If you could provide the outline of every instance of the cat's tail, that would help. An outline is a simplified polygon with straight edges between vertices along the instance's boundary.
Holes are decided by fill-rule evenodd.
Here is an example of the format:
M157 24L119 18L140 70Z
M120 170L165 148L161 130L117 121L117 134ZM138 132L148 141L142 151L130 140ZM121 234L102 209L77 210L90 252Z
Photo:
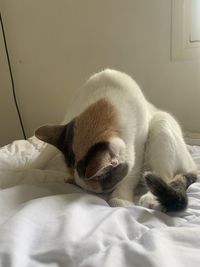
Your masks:
M146 183L151 193L156 197L158 201L161 205L164 211L168 212L181 211L186 209L188 204L188 198L186 192L187 188L193 183L197 180L197 173L178 174L168 183L167 183L160 177L150 172L149 172L145 174L145 177Z

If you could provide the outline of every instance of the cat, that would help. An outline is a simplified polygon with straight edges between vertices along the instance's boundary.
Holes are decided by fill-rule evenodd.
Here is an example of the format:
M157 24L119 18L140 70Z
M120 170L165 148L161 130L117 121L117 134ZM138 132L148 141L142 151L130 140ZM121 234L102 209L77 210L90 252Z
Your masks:
M70 173L70 181L89 191L97 193L109 193L109 205L114 206L122 206L126 203L134 203L134 190L140 181L144 178L148 191L135 203L152 209L159 203L164 211L181 211L187 207L187 199L186 190L197 178L197 169L187 149L179 123L168 113L158 109L148 102L136 82L127 74L114 70L107 69L91 76L78 91L68 110L64 121L59 125L48 125L42 126L36 130L35 136L48 144L39 157L28 167L33 168L43 168L48 161L60 150L64 156L67 167Z

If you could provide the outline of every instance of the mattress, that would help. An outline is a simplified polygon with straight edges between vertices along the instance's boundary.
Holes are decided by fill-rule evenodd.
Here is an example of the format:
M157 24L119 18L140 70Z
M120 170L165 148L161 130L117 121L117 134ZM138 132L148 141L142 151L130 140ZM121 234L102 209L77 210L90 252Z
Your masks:
M45 144L34 137L26 141L16 141L11 144L0 149L0 266L11 267L17 267L68 266L73 267L77 266L84 267L130 267L144 267L148 266L155 267L189 266L196 267L200 265L200 175L197 182L188 187L189 205L186 211L177 213L164 213L131 204L113 208L108 205L104 198L94 194L90 194L75 186L64 182L66 175L65 165L61 153L51 160L45 170L36 170L15 171L14 168L23 166L28 161L34 160ZM200 170L200 146L188 146L188 148Z

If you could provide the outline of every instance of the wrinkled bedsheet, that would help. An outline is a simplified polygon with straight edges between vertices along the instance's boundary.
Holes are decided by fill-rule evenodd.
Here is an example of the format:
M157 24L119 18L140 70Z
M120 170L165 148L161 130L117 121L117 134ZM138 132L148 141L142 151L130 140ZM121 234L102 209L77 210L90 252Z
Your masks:
M167 214L142 207L133 205L127 207L111 208L104 199L96 195L86 193L76 186L64 183L66 176L65 166L61 155L56 156L48 165L45 170L12 171L13 167L22 166L29 160L33 160L45 144L32 138L27 141L16 141L11 144L0 149L0 267L31 267L54 266L72 267L76 266L85 267L140 267L172 267L187 266L200 267L200 179L188 189L189 203L189 208L185 212ZM188 146L189 149L200 169L200 146Z

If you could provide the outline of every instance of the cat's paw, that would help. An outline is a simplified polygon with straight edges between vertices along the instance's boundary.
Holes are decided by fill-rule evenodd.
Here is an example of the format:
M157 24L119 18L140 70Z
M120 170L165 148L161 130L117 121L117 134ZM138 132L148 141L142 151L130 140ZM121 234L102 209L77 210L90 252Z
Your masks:
M117 198L111 198L110 200L109 198L108 204L112 207L129 207L134 205L134 203L129 201Z
M150 192L147 192L147 193L140 197L138 204L142 206L147 208L154 209L159 206L159 202L157 201L155 196Z

